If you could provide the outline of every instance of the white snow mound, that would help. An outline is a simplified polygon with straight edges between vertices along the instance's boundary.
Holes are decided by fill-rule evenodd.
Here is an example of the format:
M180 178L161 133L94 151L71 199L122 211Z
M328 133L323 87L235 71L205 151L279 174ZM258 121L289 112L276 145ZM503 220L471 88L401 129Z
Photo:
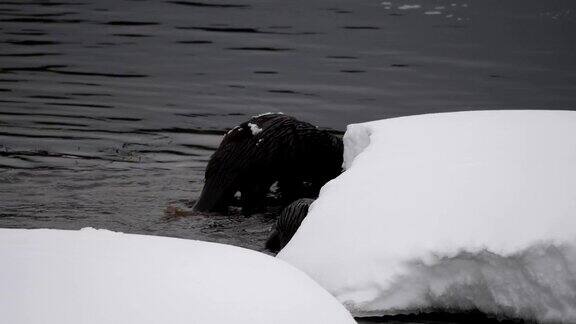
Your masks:
M468 112L433 114L383 120L349 126L344 137L346 172L323 187L320 196L312 205L306 219L291 241L278 256L306 272L334 295L356 316L394 314L434 310L457 311L479 310L499 316L532 319L544 322L576 323L576 112L560 111L475 111Z
M78 231L45 230L0 229L0 311L2 323L22 324L27 323L89 324L94 323L251 323L355 323L352 317L341 304L302 272L287 264L264 254L236 247L219 244L170 238L126 234L90 229Z

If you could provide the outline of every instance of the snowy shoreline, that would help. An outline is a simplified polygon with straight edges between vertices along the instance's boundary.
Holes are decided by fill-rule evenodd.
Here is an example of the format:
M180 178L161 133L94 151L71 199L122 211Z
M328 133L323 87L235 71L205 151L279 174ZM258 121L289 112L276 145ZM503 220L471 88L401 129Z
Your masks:
M128 234L87 228L79 231L36 229L0 229L0 257L3 262L0 272L0 311L2 322L18 324L31 323L84 323L287 323L355 323L349 312L328 293L302 272L280 260L252 250L222 244L162 237Z
M375 316L433 310L463 312L475 310L510 318L569 323L576 321L576 185L576 112L558 111L474 111L413 116L349 125L344 138L346 172L323 187L319 199L312 204L308 215L290 243L277 256L302 269L334 295L356 316Z

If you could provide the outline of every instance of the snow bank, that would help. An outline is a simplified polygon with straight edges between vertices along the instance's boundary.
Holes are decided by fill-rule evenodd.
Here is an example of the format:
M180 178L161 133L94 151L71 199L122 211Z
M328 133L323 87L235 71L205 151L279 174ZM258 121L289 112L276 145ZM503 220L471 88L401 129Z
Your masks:
M178 239L124 234L100 230L86 229L81 231L0 229L0 313L2 323L75 323L204 323L355 323L351 316L333 297L300 271L281 261L260 253L227 245Z
M414 116L350 125L344 137L346 170L342 175L325 185L295 237L278 256L305 271L333 294L355 314L360 316L392 314L431 310L463 311L476 309L497 315L558 322L576 322L576 112L546 111L477 111Z

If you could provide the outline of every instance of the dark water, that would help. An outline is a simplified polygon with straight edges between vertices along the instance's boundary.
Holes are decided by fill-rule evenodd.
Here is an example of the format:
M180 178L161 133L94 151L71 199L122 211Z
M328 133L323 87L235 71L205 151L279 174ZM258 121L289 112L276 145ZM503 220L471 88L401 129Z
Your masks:
M218 144L223 131L259 112L281 111L330 129L343 130L348 123L419 113L473 109L576 109L576 0L431 0L427 1L319 0L264 1L250 0L174 0L170 1L82 0L11 0L0 2L0 227L45 227L71 229L89 226L133 233L173 236L229 243L260 250L273 221L270 216L185 216L191 202L198 196L207 159Z

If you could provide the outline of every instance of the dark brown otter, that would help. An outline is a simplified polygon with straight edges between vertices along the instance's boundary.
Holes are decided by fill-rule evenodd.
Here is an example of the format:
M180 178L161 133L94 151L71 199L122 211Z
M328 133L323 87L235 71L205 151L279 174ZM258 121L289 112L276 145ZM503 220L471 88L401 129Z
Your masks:
M343 153L342 139L313 125L282 114L266 114L254 117L229 131L224 137L219 147L210 159L205 174L205 183L199 199L193 208L198 212L225 212L233 200L235 194L240 191L242 211L245 215L251 214L261 208L272 184L277 182L283 200L287 203L303 197L316 197L321 187L328 181L339 175L342 169Z
M300 226L305 217L307 216L309 208L314 199L303 198L295 201L283 209L277 220L277 222L273 231L266 242L266 248L274 252L278 252L280 250L289 242Z

